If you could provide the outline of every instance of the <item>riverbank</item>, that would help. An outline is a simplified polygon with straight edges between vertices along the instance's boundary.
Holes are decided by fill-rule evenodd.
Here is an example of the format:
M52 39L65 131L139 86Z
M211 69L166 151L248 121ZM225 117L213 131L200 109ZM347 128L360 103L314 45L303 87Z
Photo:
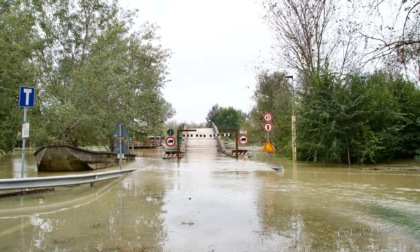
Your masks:
M362 170L382 171L391 172L399 171L410 172L420 172L420 162L419 162L415 160L395 160L388 163L373 164L360 166Z
M373 171L382 171L393 172L397 171L414 172L420 172L420 168L405 168L401 167L397 168L393 167L363 167L362 170Z

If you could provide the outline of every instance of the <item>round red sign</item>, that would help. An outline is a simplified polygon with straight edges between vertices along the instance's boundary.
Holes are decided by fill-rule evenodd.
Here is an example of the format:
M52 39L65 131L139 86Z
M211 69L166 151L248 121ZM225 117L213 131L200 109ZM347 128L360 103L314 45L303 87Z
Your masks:
M176 142L175 137L171 136L168 136L165 141L167 146L170 147L174 146Z
M265 112L263 116L264 121L267 122L271 122L273 118L273 115L269 112Z
M248 137L245 135L240 135L239 138L239 143L243 145L247 144L248 140Z
M265 123L264 126L264 130L267 132L271 132L273 128L273 125L270 123Z

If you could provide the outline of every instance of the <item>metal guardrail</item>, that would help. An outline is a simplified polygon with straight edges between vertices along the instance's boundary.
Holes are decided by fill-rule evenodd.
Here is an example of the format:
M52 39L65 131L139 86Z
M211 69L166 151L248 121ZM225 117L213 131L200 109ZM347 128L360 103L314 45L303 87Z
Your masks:
M91 187L94 182L110 179L116 178L121 176L126 173L132 172L137 169L125 169L127 170L122 170L105 172L88 174L78 175L59 176L41 177L22 178L6 179L0 179L0 190L28 189L31 188L40 188L62 186L83 184L87 183L91 183Z

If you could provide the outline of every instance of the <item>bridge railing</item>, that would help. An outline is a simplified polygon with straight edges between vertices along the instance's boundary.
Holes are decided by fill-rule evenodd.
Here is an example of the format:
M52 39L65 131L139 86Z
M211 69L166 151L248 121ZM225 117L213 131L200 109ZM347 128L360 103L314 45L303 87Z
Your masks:
M222 153L225 153L225 147L219 135L219 132L217 127L212 121L212 127L214 131L214 135L215 133L217 137L217 141L220 149Z

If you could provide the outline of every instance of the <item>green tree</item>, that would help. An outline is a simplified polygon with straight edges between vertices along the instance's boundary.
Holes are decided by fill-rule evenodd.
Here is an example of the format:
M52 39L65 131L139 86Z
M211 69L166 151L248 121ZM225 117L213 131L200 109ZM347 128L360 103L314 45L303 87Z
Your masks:
M371 128L375 133L379 140L380 147L376 154L376 161L390 160L395 157L413 157L420 145L418 140L420 135L420 128L416 121L419 117L418 107L419 105L418 99L420 94L420 90L412 83L403 79L401 75L396 75L381 71L377 71L367 78L367 84L371 90L370 119L369 123Z
M419 122L418 115L418 87L407 81L413 74L408 74L408 68L418 57L418 26L415 18L420 6L416 1L402 1L396 14L395 23L404 17L403 27L398 31L394 30L394 26L383 22L373 35L365 32L365 28L376 28L375 23L363 25L359 23L360 13L380 13L387 0L375 1L368 1L366 5L360 5L361 1L349 1L337 3L331 0L324 1L300 0L265 0L264 5L266 13L265 18L278 44L276 52L278 67L290 69L296 74L296 106L298 158L307 160L350 163L376 162L398 157L409 157L419 152L418 143ZM272 112L275 120L281 112L273 112L277 106L284 109L288 105L276 106L274 102L288 100L275 93L282 88L265 91L262 87L257 87L257 92L261 92L261 97L255 96L257 105L251 113L254 125L258 125L259 118L266 110ZM366 55L370 59L381 59L385 64L385 70L363 75L363 64L359 64ZM275 130L269 135L281 143L286 143L290 123L275 122L286 134L283 139ZM276 86L280 79L267 86ZM405 81L399 74L405 71ZM374 20L378 16L370 15ZM290 109L289 114L285 117L290 119Z
M239 110L237 110L232 107L225 108L221 107L220 107L216 104L217 105L213 105L206 118L207 122L207 127L211 127L211 122L213 122L219 129L224 128L240 129L242 123L244 120L244 114Z
M311 88L301 93L300 98L298 131L299 143L299 155L300 159L328 162L351 163L377 162L389 160L398 157L413 157L420 146L418 142L420 129L418 122L418 112L414 108L418 103L419 90L411 83L403 80L401 76L395 76L380 70L370 75L350 74L343 79L326 71L316 83Z
M217 116L219 113L221 108L220 108L218 104L214 104L211 109L208 113L206 119L206 126L208 127L212 127L212 122L214 123L216 120Z
M18 133L21 128L23 114L22 109L19 109L16 98L19 91L19 86L33 86L34 68L30 62L32 50L35 45L36 34L33 28L34 20L30 7L21 3L21 1L8 1L0 0L0 54L2 59L0 63L0 153L6 151L12 151L18 137Z
M350 164L354 155L352 145L361 142L357 148L363 153L361 158L365 158L366 155L372 155L372 145L366 145L371 135L368 125L365 125L368 119L367 102L370 98L369 93L366 89L362 79L359 75L349 76L343 80L338 76L327 71L325 71L319 80L312 85L310 89L306 89L300 94L301 100L300 106L298 111L299 119L298 127L299 149L300 159L308 159L316 161L337 162L341 163L345 161Z
M400 75L397 80L399 93L398 99L401 109L401 113L403 114L406 121L406 125L402 131L401 141L402 147L399 151L397 155L403 158L412 158L418 155L420 158L420 93L420 89L415 83L404 80Z
M125 11L118 7L117 2L109 3L103 0L83 1L52 0L39 2L37 23L40 28L44 46L36 52L36 62L42 73L37 79L39 90L39 100L42 105L40 109L40 123L37 137L38 143L60 142L80 145L113 144L110 138L118 121L123 121L130 130L155 131L166 119L171 117L174 112L170 104L163 99L161 90L164 86L166 73L166 61L169 56L167 51L156 45L156 28L152 25L144 25L140 31L132 32L133 20L135 12Z
M292 104L292 82L286 78L284 73L277 72L271 73L267 72L263 72L258 75L257 86L253 98L256 102L256 106L252 109L250 117L252 122L251 138L261 142L266 139L266 134L263 128L263 116L265 112L270 112L273 116L272 124L274 125L273 130L269 133L270 139L280 153L290 155L292 154L291 139L291 126Z

